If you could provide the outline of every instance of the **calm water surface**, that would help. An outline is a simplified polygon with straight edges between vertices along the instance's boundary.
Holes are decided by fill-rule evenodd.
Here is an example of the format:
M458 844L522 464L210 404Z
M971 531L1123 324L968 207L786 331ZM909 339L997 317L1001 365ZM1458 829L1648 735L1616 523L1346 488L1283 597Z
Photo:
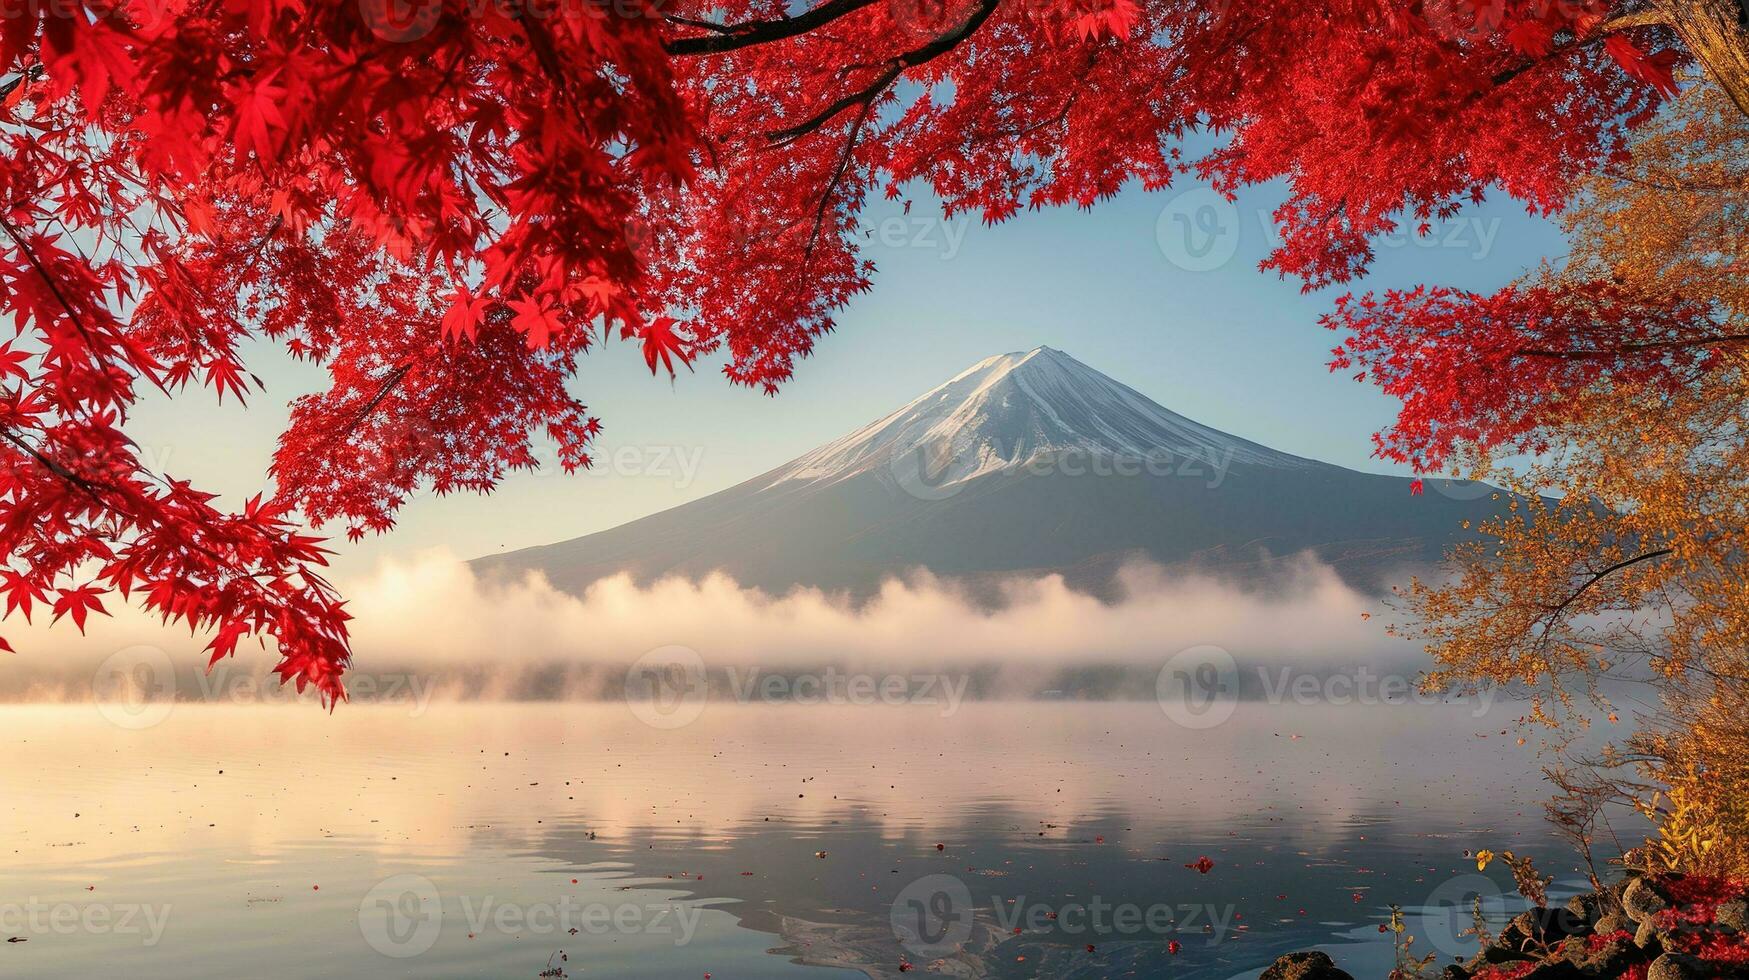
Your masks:
M914 975L1227 978L1253 975L1281 952L1320 944L1360 977L1383 977L1390 952L1378 928L1391 902L1418 910L1410 929L1444 959L1468 949L1450 912L1481 892L1495 914L1511 909L1491 891L1507 879L1478 877L1465 849L1515 847L1570 880L1573 860L1542 822L1537 757L1516 744L1512 706L1305 706L1243 704L1230 722L1199 732L1177 726L1152 704L972 703L943 718L940 707L712 705L692 724L666 731L643 724L622 704L344 706L332 716L306 706L178 706L157 725L119 727L94 705L0 708L1 937L0 977L507 977L809 977Z

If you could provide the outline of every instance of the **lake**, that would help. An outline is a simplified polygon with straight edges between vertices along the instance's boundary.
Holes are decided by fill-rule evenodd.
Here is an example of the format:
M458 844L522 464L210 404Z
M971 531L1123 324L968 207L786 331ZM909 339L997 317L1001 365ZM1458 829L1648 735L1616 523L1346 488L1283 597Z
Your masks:
M688 725L655 727L623 703L343 705L331 715L314 706L174 704L146 718L93 704L1 707L0 830L7 853L0 885L0 939L0 976L541 977L886 977L905 973L974 977L1253 977L1280 952L1320 945L1359 977L1383 976L1392 953L1380 927L1392 902L1409 907L1418 949L1467 956L1470 896L1481 895L1496 918L1514 909L1503 867L1479 876L1466 850L1515 848L1574 885L1575 857L1542 820L1539 758L1516 740L1514 704L1240 704L1226 724L1188 728L1151 703L1034 702L931 705L707 704Z

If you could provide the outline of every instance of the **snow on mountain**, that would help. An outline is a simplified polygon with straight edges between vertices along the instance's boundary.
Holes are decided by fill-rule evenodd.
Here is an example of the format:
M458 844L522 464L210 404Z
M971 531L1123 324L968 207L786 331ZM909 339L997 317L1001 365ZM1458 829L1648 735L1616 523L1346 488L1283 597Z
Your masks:
M810 452L770 474L767 487L791 482L834 483L878 468L904 468L906 454L922 451L934 486L949 486L996 471L1021 469L1033 462L1065 453L1169 462L1174 458L1197 460L1221 467L1233 462L1294 469L1318 464L1214 430L1168 410L1143 395L1053 348L1042 346L1026 352L1013 352L987 358L884 418Z

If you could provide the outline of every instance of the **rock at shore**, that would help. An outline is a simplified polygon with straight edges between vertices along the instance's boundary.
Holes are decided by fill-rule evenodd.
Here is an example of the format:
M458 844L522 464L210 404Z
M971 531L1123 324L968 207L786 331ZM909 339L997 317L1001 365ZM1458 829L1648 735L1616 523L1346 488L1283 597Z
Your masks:
M1715 974L1700 958L1685 954L1670 952L1659 956L1651 965L1647 975L1647 980L1706 980Z
M1721 903L1716 909L1714 919L1716 924L1738 934L1749 932L1749 902L1741 898Z
M1416 973L1451 980L1749 980L1749 899L1740 882L1669 875L1631 878L1626 884L1576 896L1559 908L1536 907L1516 915L1466 963L1446 965L1441 973ZM1344 980L1348 977L1322 951L1283 955L1259 980Z
M1625 914L1636 923L1643 923L1658 913L1670 907L1670 903L1648 879L1641 877L1632 880L1623 891L1621 900Z
M1326 953L1319 951L1307 951L1287 954L1277 959L1274 964L1262 973L1259 980L1355 980L1350 974L1338 968Z

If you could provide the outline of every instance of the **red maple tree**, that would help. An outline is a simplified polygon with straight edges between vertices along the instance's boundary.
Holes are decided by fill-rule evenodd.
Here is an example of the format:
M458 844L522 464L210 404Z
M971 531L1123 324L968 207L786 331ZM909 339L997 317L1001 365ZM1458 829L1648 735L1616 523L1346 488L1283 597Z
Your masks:
M776 390L874 271L858 247L864 200L926 187L948 211L1004 221L1024 207L1095 204L1133 179L1152 189L1195 178L1222 190L1283 179L1282 244L1264 264L1313 288L1363 273L1375 235L1444 217L1494 187L1543 212L1561 207L1579 177L1620 151L1624 135L1671 87L1671 68L1689 57L1724 72L1742 37L1712 30L1731 0L1671 0L1695 25L1657 5L1506 0L1321 0L1297 5L1199 0L829 0L804 8L773 0L38 0L0 15L0 297L16 333L0 350L0 544L8 614L45 603L80 626L110 592L213 635L215 661L249 637L276 644L279 675L338 700L349 655L342 602L319 574L324 552L299 526L341 522L352 535L384 530L416 486L482 491L535 461L531 439L552 439L566 468L585 466L598 423L566 388L581 355L612 334L642 343L651 371L722 350L731 382ZM262 337L326 368L328 389L297 400L272 464L273 491L228 514L197 488L145 468L124 431L130 407L145 389L242 398L254 387L240 350ZM1222 134L1217 150L1190 155L1179 144L1192 131Z

